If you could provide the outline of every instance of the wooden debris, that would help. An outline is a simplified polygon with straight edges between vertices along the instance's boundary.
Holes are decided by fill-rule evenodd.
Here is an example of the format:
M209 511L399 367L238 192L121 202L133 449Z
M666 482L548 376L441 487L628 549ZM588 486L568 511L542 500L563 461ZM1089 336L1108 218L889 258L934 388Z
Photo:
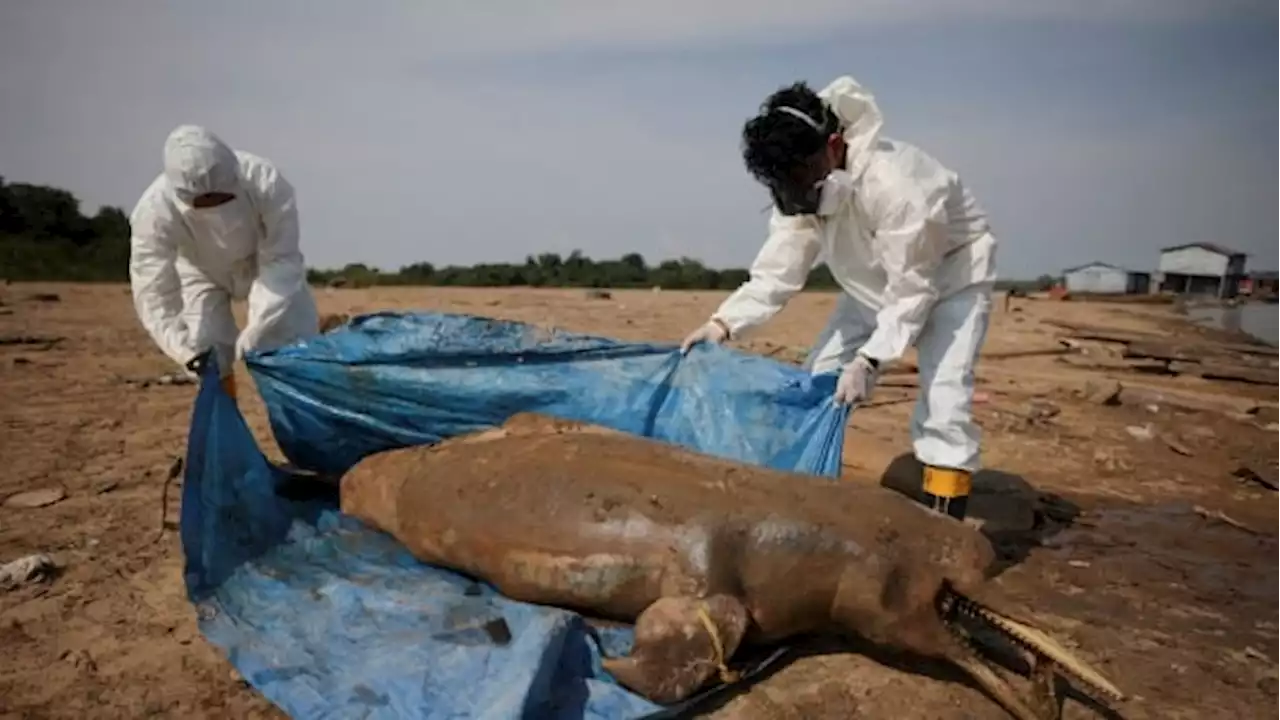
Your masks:
M1193 412L1205 412L1229 415L1235 413L1250 413L1256 410L1260 403L1247 399L1218 394L1211 395L1207 394L1130 386L1122 386L1117 396L1118 404L1129 406L1142 406L1153 405Z
M1207 341L1183 342L1155 334L1072 324L1051 320L1045 322L1069 333L1068 342L1085 340L1125 345L1120 358L1091 357L1085 358L1062 357L1060 361L1079 367L1094 369L1110 369L1200 377L1208 379L1274 386L1280 385L1280 373L1277 369L1276 349L1268 346L1242 343L1218 343Z
M1264 534L1217 510L1210 510L1198 505L1192 509L1199 515L1207 519L1223 523L1229 525L1247 533L1258 535Z
M1165 337L1151 333L1069 323L1048 318L1043 320L1044 323L1065 331L1074 339L1123 344L1146 341L1162 341Z
M168 493L171 483L182 473L184 466L184 460L181 456L177 456L174 460L169 469L162 485L160 523L159 531L154 541L157 542L163 538L165 531L171 527L168 521Z
M1086 355L1065 355L1057 358L1059 363L1082 369L1097 370L1123 370L1150 373L1168 373L1168 362L1156 359L1129 359L1112 356Z
M1258 473L1246 466L1241 466L1235 470L1232 474L1238 481L1251 483L1265 488L1274 492L1280 491L1280 487L1275 480L1271 480L1264 478Z
M56 336L5 335L7 336L0 336L0 346L41 346L33 348L37 350L48 350L65 340L66 337Z
M985 353L980 356L980 360L1000 360L1040 356L1067 355L1078 352L1078 346L1066 340L1061 340L1058 345L1050 347L1043 347Z
M1266 369L1213 363L1195 362L1169 362L1169 371L1175 374L1186 374L1207 379L1228 380L1253 384L1275 386L1280 385L1280 379L1276 369Z
M1170 339L1166 336L1152 333L1070 323L1046 318L1045 323L1066 331L1075 339L1090 340L1122 344L1146 343L1167 344ZM1233 353L1273 357L1277 357L1277 348L1262 344L1203 341L1188 345L1198 350L1221 353Z

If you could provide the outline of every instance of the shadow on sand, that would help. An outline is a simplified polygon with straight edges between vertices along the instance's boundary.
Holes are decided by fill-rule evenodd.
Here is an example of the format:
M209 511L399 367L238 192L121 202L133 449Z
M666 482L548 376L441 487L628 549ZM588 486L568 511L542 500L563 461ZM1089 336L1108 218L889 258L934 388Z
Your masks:
M985 469L974 475L972 495L969 504L968 517L978 524L997 549L1000 572L1023 561L1033 548L1072 525L1081 512L1075 503L1057 495L1036 490L1023 476L994 469ZM896 457L882 473L880 484L920 502L925 500L921 484L923 466L909 453Z

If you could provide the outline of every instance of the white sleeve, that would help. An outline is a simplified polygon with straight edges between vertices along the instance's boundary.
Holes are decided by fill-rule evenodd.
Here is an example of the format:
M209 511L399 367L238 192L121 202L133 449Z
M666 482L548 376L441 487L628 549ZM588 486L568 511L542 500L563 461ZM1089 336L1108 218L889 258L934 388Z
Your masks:
M769 235L750 268L750 278L723 302L713 317L726 325L731 337L736 337L766 322L782 309L788 301L804 287L821 248L821 232L819 222L811 216L788 216L780 214L775 207L769 225Z
M872 190L867 205L871 210L875 233L873 248L886 274L886 286L880 311L876 314L876 327L868 341L858 352L883 364L899 360L917 339L938 296L937 271L948 248L948 231L945 204L949 188L942 182L919 182L912 178L892 177L863 185ZM868 172L885 171L884 166L873 163Z
M308 293L304 256L301 252L299 222L294 191L290 183L271 164L256 167L251 179L259 198L258 204L265 234L257 250L258 273L249 290L247 323L237 343L241 350L258 347L264 337L295 337L315 332L310 328L284 328L280 325L305 314L287 312L291 303L299 299L299 293Z
M149 194L140 201L131 218L131 231L129 273L135 310L146 331L163 352L177 363L185 366L198 352L182 317L181 287L175 264L177 257L177 243L174 235L186 231L171 219L158 212L154 204L162 201Z

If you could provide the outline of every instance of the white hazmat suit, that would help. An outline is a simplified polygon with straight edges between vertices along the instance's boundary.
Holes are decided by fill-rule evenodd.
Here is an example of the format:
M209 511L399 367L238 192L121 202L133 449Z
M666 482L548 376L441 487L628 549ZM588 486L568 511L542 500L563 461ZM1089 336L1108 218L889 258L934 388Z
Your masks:
M143 193L132 214L130 274L135 307L142 324L163 352L182 366L209 349L214 352L222 377L231 378L233 364L248 350L270 349L319 332L317 309L307 283L304 258L299 246L299 221L293 188L270 161L246 152L234 151L202 126L183 125L171 132L164 145L164 170ZM193 207L193 199L208 192L234 195L230 201L213 207ZM247 323L242 333L237 327L231 309L232 299L248 299Z
M996 271L996 243L983 212L956 174L914 146L880 136L883 119L872 95L847 76L837 79L817 94L838 118L846 149L846 167L827 180L818 214L786 216L774 207L767 240L750 268L750 278L718 307L711 320L736 339L770 319L803 287L812 268L822 259L843 291L836 308L805 363L814 374L839 370L860 371L855 383L866 382L858 356L873 359L878 369L901 358L911 346L917 347L920 391L911 426L915 456L927 466L960 471L967 487L969 473L978 469L980 434L971 416L975 362L985 338Z

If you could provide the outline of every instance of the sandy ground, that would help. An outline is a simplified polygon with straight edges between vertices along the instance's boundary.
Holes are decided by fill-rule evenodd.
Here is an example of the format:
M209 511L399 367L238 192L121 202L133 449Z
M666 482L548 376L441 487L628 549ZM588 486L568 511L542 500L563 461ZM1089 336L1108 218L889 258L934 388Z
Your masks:
M1270 716L1277 704L1277 500L1274 492L1232 476L1243 465L1274 481L1277 468L1276 387L1081 369L1053 355L1009 355L1057 346L1049 318L1195 337L1162 307L1019 300L1011 311L997 308L980 368L977 415L985 430L984 461L992 470L979 477L973 513L999 529L1038 532L1040 542L1011 545L1016 563L998 581L1037 621L1110 676L1132 697L1114 709L1130 718L1245 718ZM281 717L198 633L182 587L182 560L176 532L161 530L163 478L183 450L195 387L138 384L174 370L142 333L123 286L0 286L0 337L53 336L65 338L56 344L0 343L0 498L36 489L62 490L66 498L39 509L0 506L0 564L37 551L50 554L63 570L54 578L0 593L0 718ZM830 648L800 658L715 710L717 718L1002 718L996 706L946 668ZM720 301L722 293L614 292L612 299L588 299L582 291L379 289L317 291L324 312L364 312L391 308L445 310L504 317L635 340L676 340ZM886 386L851 422L845 453L848 482L916 483L906 462L912 389ZM833 306L833 295L804 295L744 348L785 360L799 358ZM1223 406L1213 412L1179 412L1155 402L1106 407L1087 396L1109 376L1130 385L1176 388ZM239 368L242 408L265 450L278 457L247 372ZM1066 718L1100 717L1083 703L1068 701ZM177 520L178 480L169 489L169 521ZM1239 414L1261 399L1261 412Z

